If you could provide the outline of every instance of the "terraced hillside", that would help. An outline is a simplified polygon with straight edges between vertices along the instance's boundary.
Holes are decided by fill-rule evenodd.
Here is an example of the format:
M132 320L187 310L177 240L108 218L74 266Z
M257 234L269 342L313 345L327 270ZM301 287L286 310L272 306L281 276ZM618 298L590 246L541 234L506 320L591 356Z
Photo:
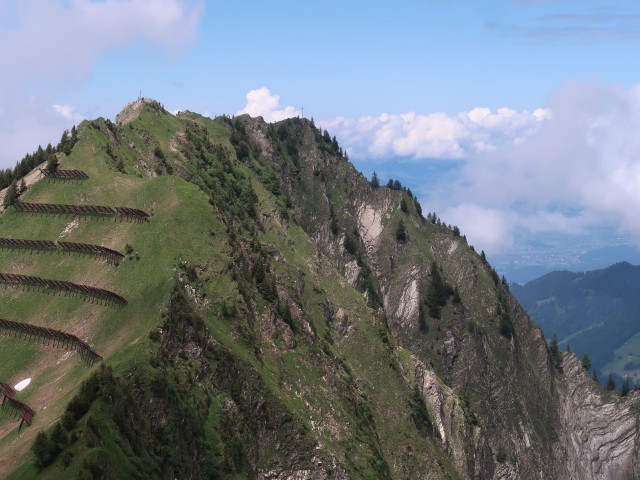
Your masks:
M257 478L261 479L390 478L637 478L639 394L620 399L603 390L576 366L574 356L549 351L542 335L484 259L474 251L456 229L441 224L432 213L426 218L410 191L372 185L350 165L337 141L305 119L290 119L273 125L247 116L210 119L188 112L172 116L156 102L142 99L126 107L115 123L102 119L81 123L70 155L59 154L60 168L85 172L88 178L78 182L38 181L17 200L35 204L93 205L138 208L151 216L140 223L113 216L25 212L12 206L0 216L0 238L93 244L126 254L118 263L78 252L0 248L0 273L32 276L108 290L127 299L124 305L39 288L0 284L0 318L74 334L104 358L91 367L76 353L14 336L0 337L0 381L13 385L27 377L33 382L14 397L36 411L31 426L23 427L5 411L0 414L0 476L10 478Z
M201 190L177 177L141 178L112 171L107 164L96 159L88 141L78 143L70 157L63 159L64 167L76 167L86 172L90 179L80 184L55 184L41 181L32 186L22 199L31 202L74 204L125 205L143 209L153 215L148 222L138 223L89 216L34 214L23 213L10 209L0 217L0 229L4 237L78 242L101 245L122 252L132 250L117 266L102 259L78 253L25 250L5 250L0 253L0 271L66 281L111 290L126 298L129 304L108 306L82 298L46 293L36 289L0 287L0 318L61 330L85 340L117 370L130 368L134 359L147 354L149 347L149 331L157 325L180 267L188 261L200 263L221 262L226 255L223 246L210 241L212 234L225 232L212 213L206 197ZM77 354L13 336L1 336L0 379L11 384L32 377L32 383L16 397L37 411L33 425L17 434L17 421L3 417L0 426L1 447L0 476L24 462L32 463L27 452L33 442L35 433L48 428L61 416L65 406L80 384L92 372Z

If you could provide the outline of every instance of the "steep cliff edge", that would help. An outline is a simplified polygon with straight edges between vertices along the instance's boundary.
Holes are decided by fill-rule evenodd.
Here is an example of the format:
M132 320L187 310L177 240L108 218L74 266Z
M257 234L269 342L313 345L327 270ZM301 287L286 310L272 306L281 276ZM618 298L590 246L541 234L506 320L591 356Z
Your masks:
M22 398L38 410L32 426L19 432L9 418L0 417L0 473L11 478L83 478L412 479L569 479L638 478L638 393L621 399L601 391L572 355L552 356L542 334L483 257L477 254L458 231L427 214L408 189L374 186L352 167L336 140L308 120L295 118L272 124L250 116L206 118L190 112L172 116L156 102L145 99L127 107L116 124L100 119L81 124L73 151L60 159L61 167L85 170L90 179L69 185L38 182L23 196L26 202L109 205L117 199L152 213L149 221L138 224L41 215L27 217L11 208L0 217L4 237L58 238L101 244L128 252L121 264L97 267L91 259L0 251L0 270L103 285L127 294L128 305L112 310L74 298L49 297L37 291L0 290L0 318L47 324L79 334L104 356L104 367L85 368L71 355L57 362L43 347L0 338L1 353L14 360L0 363L0 380L17 380L36 370L39 376ZM52 443L34 460L28 450L40 432Z
M600 479L640 479L640 391L631 391L628 396L621 398L617 392L605 391L601 386L596 384L582 366L580 361L574 354L564 352L562 356L563 381L558 387L560 411L562 444L565 448L568 470L577 478Z
M308 206L301 202L298 220L328 261L332 262L371 301L376 293L367 287L369 271L374 274L389 330L397 345L413 353L414 377L433 417L437 437L461 474L470 478L638 478L637 469L639 402L638 393L622 401L608 400L574 356L565 354L563 367L556 367L540 329L533 323L494 272L453 229L425 222L407 192L372 186L349 166L341 170L315 149L304 155L296 178L283 172L289 195L294 199L307 198ZM437 265L443 278L456 289L460 302L447 301L438 319L427 313L429 288L433 279L432 264ZM273 158L273 149L265 148L265 124L259 119L244 119L248 132L266 159ZM400 220L408 230L408 240L399 241L396 234ZM356 249L349 245L355 239Z

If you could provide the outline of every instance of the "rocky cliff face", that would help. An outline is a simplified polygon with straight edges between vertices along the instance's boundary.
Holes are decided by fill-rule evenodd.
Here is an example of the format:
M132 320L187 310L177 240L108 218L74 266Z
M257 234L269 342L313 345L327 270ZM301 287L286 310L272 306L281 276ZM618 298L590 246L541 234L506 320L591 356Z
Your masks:
M346 174L336 175L335 167L327 163L316 150L303 158L300 183L316 178L317 193L306 187L296 192L295 180L285 176L292 198L313 196L313 211L301 209L300 222L327 260L333 262L351 284L361 283L363 269L370 269L377 280L389 329L398 346L412 352L413 376L431 413L437 438L461 475L468 478L505 479L532 478L580 478L585 479L640 478L638 470L640 394L635 392L625 399L604 392L582 367L574 355L563 353L562 366L554 367L542 332L529 318L503 284L496 282L495 273L472 252L464 239L454 235L450 229L428 225L412 210L403 216L400 203L409 200L404 193L382 187L373 188L356 172L348 168ZM424 302L432 275L428 269L432 261L436 262L447 281L458 289L462 301L438 318L428 318L421 328L419 316L424 315ZM348 225L338 236L330 234L330 218L337 209L341 209ZM268 127L258 119L246 119L256 144L264 148L266 137L254 134ZM399 243L393 236L399 215L408 226L410 240ZM352 234L358 237L361 248L355 258L344 253L345 239ZM513 322L512 334L499 333L503 321ZM328 194L342 189L346 192L341 204ZM269 158L273 152L263 148L264 155ZM323 209L331 215L318 215Z
M82 320L115 374L102 374L82 419L65 427L75 443L64 444L54 462L40 472L26 465L16 476L63 478L71 471L97 470L110 479L145 466L151 478L362 479L638 479L640 393L621 398L601 390L570 353L553 357L542 334L490 266L457 231L423 210L409 190L371 185L347 160L337 141L305 119L290 119L274 124L246 116L209 119L187 112L176 117L144 98L126 107L114 124L100 120L82 124L74 151L62 160L62 168L85 168L93 182L60 193L40 184L26 195L32 200L108 204L115 189L154 213L145 225L127 225L126 237L112 232L109 237L136 247L112 275L114 285L128 285L129 307L109 313L110 337L101 337L86 320L103 314L70 309L69 327ZM64 416L63 394L87 390L68 379L58 387L59 396L36 404L51 415ZM43 412L26 437L58 421ZM39 263L19 266L27 273L37 268L58 268L47 256ZM1 217L8 235L23 228L13 217ZM86 275L68 258L65 271L78 276ZM79 226L83 241L91 240L97 230ZM37 219L39 231L49 231L45 220Z
M560 411L560 429L561 443L564 447L563 456L566 456L567 470L577 478L600 479L640 479L640 391L632 391L628 396L621 399L616 392L603 392L583 368L578 358L570 353L564 353L562 357L563 382L558 387Z
M139 98L136 100L126 105L116 116L116 125L120 126L125 125L131 122L137 118L141 112L142 108L145 104L154 105L158 103L151 99L147 98Z

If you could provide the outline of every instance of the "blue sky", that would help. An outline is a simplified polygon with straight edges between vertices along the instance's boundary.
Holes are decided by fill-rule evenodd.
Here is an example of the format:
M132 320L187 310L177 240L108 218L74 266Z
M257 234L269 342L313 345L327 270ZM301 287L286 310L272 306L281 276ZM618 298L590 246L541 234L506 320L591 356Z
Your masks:
M640 1L430 0L304 2L289 0L252 0L228 2L188 0L1 0L0 9L0 167L10 166L40 144L55 143L63 130L85 118L113 117L125 104L141 94L157 99L171 111L187 109L213 116L246 112L275 120L303 112L337 136L361 171L399 178L419 195L426 211L436 210L445 221L459 225L473 244L495 256L520 251L548 237L567 239L565 245L640 242L640 141L636 139L640 126L640 67L636 57L640 43Z

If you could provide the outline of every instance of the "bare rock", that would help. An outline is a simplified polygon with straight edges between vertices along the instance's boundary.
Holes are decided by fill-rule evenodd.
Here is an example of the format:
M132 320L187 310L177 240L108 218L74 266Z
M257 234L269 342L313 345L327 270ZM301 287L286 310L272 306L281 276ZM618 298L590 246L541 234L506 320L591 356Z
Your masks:
M140 98L135 101L127 104L116 117L116 124L120 126L128 123L136 119L139 115L142 108L145 103L150 103L155 101L148 98Z

